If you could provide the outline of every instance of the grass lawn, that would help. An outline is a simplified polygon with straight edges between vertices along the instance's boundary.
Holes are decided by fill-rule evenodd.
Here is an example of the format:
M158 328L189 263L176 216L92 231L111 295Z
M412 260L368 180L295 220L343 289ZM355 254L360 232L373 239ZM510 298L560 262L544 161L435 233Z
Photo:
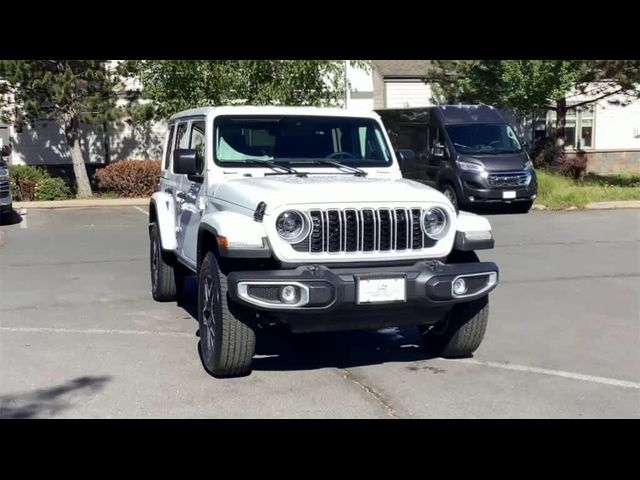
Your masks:
M537 170L538 186L538 196L535 203L544 205L550 209L560 209L575 206L582 209L587 204L593 202L628 200L640 200L640 174L629 174L605 176L589 174L578 181L542 170Z

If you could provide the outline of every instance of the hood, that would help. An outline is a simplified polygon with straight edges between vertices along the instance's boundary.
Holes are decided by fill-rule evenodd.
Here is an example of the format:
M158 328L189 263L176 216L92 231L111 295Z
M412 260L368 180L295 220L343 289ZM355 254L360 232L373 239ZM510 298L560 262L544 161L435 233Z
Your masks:
M488 171L498 171L523 170L524 166L528 159L526 152L517 153L502 154L496 155L460 154L458 158L460 161L464 161L483 164Z
M253 210L263 200L270 210L281 205L310 204L339 204L377 202L400 202L419 203L431 201L445 203L449 202L444 195L432 188L417 182L405 179L387 179L358 177L346 175L310 175L305 178L290 176L274 176L232 179L218 186L214 195L220 199Z

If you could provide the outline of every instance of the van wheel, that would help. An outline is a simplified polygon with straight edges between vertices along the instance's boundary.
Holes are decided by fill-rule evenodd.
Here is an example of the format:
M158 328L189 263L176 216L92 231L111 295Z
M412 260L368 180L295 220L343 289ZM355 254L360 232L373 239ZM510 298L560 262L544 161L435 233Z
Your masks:
M176 300L177 292L177 288L176 277L174 267L174 261L172 254L162 250L159 229L155 222L150 227L150 264L152 291L153 299L160 302L167 302Z
M220 271L215 255L208 251L202 262L198 277L198 310L199 332L199 350L202 361L207 371L215 377L229 377L246 375L250 373L256 340L255 331L238 315L234 314L230 308L230 302L227 291L227 276Z
M514 202L511 207L513 212L516 213L526 214L531 209L533 202L531 201L524 201L522 202Z
M423 338L423 345L428 354L434 357L453 358L470 357L480 345L484 337L488 321L488 315L489 309L488 294L480 299L455 305L443 321L431 326L419 326L419 330Z
M452 185L447 183L442 186L442 193L450 200L453 205L457 213L459 210L459 204L457 195L455 189Z

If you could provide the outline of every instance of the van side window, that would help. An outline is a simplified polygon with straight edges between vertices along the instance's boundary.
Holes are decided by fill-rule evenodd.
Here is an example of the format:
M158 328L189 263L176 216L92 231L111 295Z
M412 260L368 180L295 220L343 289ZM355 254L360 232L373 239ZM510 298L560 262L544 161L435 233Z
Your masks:
M428 130L429 134L428 142L429 152L432 153L434 144L438 143L443 145L443 139L439 128L434 126L430 126Z
M168 170L169 168L171 156L173 148L173 141L175 130L175 125L172 125L170 128L166 145L166 149L163 169Z
M196 150L196 159L197 173L200 174L204 171L205 147L205 122L203 121L192 122L189 145L189 148Z
M397 141L398 149L409 149L413 150L418 158L423 158L427 152L427 130L425 125L421 124L402 124L399 129Z

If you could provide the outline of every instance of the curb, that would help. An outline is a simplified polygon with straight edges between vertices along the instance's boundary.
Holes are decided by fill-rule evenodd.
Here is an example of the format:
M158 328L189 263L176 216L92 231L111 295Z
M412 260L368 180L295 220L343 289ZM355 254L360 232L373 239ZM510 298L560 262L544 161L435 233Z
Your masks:
M13 202L14 208L41 209L68 208L80 208L113 207L146 206L149 204L149 198L136 198L132 199L84 199L57 201L43 201L21 202Z
M628 209L640 209L640 201L636 200L630 201L620 201L598 202L593 202L586 205L583 209L573 206L555 209L550 209L546 206L541 204L534 204L531 208L531 210L546 211L569 211L592 210Z

